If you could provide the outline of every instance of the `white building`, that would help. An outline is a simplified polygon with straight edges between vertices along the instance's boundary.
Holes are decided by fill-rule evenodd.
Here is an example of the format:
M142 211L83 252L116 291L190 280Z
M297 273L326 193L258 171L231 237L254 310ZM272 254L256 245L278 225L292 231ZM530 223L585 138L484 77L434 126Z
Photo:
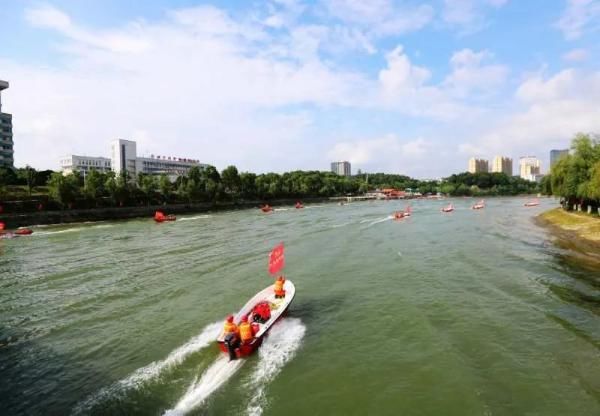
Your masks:
M520 168L520 178L531 181L536 181L537 175L541 175L541 161L534 156L529 156L525 157L521 157L519 162Z
M122 139L118 139L111 142L111 158L112 170L118 175L125 171L128 172L131 178L135 178L139 169L137 166L137 149L136 142Z
M103 157L94 157L73 155L69 155L61 159L60 162L61 169L64 175L66 175L77 171L83 174L93 169L94 169L100 172L107 172L111 170L111 160Z
M130 178L134 180L138 173L155 174L154 175L166 174L173 181L179 176L187 174L191 167L196 166L204 170L208 165L199 163L199 161L194 159L165 156L137 157L137 146L135 141L118 139L111 142L111 158L82 156L70 155L60 160L61 169L65 175L74 171L85 172L94 169L103 172L114 171L117 175L123 172L128 172Z

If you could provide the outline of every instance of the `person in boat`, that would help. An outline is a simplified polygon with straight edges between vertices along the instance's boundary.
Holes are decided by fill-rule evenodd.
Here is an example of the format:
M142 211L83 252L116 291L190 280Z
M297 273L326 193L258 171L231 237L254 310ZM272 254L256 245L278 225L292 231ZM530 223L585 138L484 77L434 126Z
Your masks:
M233 315L228 315L225 322L223 331L225 336L232 334L236 336L239 336L239 330L238 326L234 323L234 319Z
M160 220L165 220L165 214L161 211L156 211L154 216L155 220L162 221Z
M271 315L270 307L268 302L261 302L255 306L252 314L254 322L265 323L270 319Z
M242 344L246 344L251 342L254 339L255 331L254 327L248 322L248 316L242 316L242 321L239 326L240 340Z
M275 282L274 287L275 298L281 299L285 297L285 289L284 291L285 278L281 275L280 275Z

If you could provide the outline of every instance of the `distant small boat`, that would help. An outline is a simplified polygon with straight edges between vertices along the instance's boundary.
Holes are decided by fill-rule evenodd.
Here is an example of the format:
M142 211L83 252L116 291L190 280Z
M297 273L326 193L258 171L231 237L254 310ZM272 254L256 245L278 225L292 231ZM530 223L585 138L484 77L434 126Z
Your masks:
M274 211L273 210L273 208L269 205L267 204L265 205L260 208L262 211L262 212L266 213Z
M295 205L296 210L297 209L301 209L305 207L303 205L302 203L298 201Z
M447 206L442 208L441 211L442 212L446 213L454 211L454 208L452 204L450 204Z
M480 200L480 201L473 205L472 208L472 209L477 210L485 208L485 204L484 200Z
M21 228L14 231L14 234L19 235L31 235L33 232L34 231L28 228Z
M525 207L534 207L539 205L540 203L538 199L534 199L534 200L529 201L524 204Z
M171 214L170 215L166 215L161 211L156 211L154 216L154 220L159 223L161 223L167 221L174 221L176 220L176 216Z

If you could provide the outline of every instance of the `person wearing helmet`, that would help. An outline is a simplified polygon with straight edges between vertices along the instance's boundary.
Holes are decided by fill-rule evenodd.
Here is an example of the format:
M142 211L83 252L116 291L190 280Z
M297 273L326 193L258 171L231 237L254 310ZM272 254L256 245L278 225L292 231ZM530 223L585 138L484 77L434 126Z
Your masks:
M252 327L251 325L248 321L248 317L247 316L243 316L239 328L241 343L243 344L248 343L253 340L254 336L254 332Z
M284 287L285 279L284 277L280 275L275 282L274 287L275 298L284 298L285 296L285 292Z

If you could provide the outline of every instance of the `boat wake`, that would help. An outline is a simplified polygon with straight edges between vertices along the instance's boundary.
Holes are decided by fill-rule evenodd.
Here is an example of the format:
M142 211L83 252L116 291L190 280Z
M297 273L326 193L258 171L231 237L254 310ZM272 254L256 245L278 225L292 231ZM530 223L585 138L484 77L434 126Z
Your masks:
M391 216L387 216L387 217L376 220L369 223L367 227L370 227L379 223L391 220L395 217Z
M257 364L245 385L250 389L250 397L247 409L248 416L258 416L262 414L264 407L268 404L265 393L266 386L279 374L285 364L293 358L307 329L298 318L286 318L273 326L258 351L259 359ZM227 382L242 366L248 360L242 359L231 361L226 355L221 355L202 375L199 380L195 380L175 406L163 414L167 416L184 415L201 405L217 390Z
M200 405L214 392L233 376L243 364L246 360L241 359L230 361L229 356L221 355L203 374L199 381L195 381L190 386L187 391L174 408L167 411L163 414L166 416L184 415Z
M206 219L212 217L209 215L198 215L200 216L187 217L179 218L178 221L188 221L202 219Z
M84 230L89 229L94 229L109 228L114 226L111 224L98 224L100 225L76 227L61 230L39 231L34 232L33 235L40 236L48 235L61 234L75 232ZM37 229L40 226L36 226Z
M276 208L272 210L276 212L281 211L287 211L290 209L288 208Z
M257 416L261 415L264 409L268 404L265 392L267 386L279 373L285 364L293 358L300 345L305 333L306 328L299 318L287 318L275 325L270 331L269 336L265 340L259 351L259 361L247 384L252 389L251 396L247 409L248 416Z
M215 322L205 327L200 334L192 338L186 343L172 351L164 360L154 362L144 367L140 368L127 377L101 390L83 402L77 405L73 412L74 414L87 413L96 405L106 400L122 396L128 391L138 388L144 384L158 377L165 371L180 364L192 354L198 352L212 343L218 336L222 326L222 322Z
M352 222L347 222L345 223L332 225L331 228L339 228L352 224Z

